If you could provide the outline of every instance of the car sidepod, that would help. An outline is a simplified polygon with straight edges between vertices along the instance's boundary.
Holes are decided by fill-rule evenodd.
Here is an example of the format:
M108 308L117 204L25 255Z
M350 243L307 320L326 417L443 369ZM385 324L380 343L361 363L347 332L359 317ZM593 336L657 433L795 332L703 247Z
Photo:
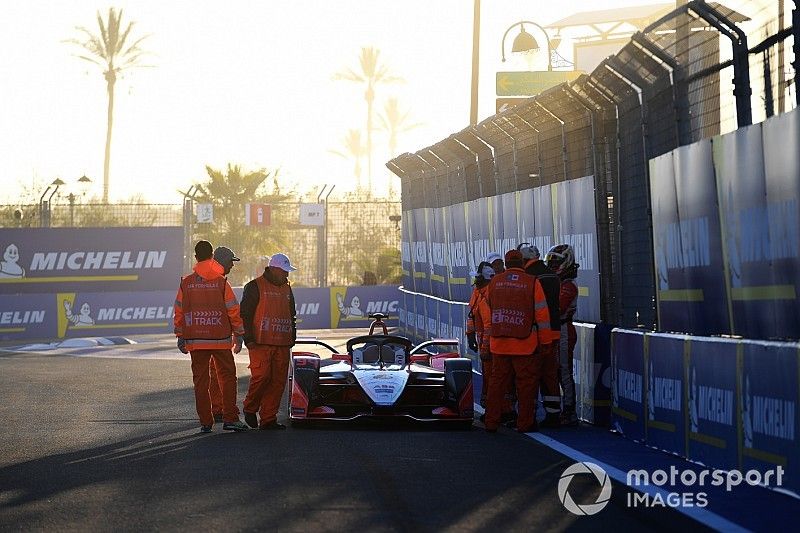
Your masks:
M473 401L472 368L472 363L470 359L464 358L451 358L444 361L445 383L447 406L461 417L472 418L474 410Z
M308 415L310 405L316 398L318 392L320 361L319 356L294 356L292 363L292 382L289 412L290 419L305 419Z

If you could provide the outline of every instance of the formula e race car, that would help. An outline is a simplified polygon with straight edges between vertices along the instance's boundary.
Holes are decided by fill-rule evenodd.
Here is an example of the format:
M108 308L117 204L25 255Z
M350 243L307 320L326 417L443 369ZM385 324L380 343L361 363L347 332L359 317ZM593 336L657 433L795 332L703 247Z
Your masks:
M439 422L467 430L473 423L473 393L471 360L458 356L458 339L434 339L415 346L405 337L388 334L384 321L386 315L377 313L369 315L373 321L368 334L351 338L346 342L346 353L341 354L325 342L312 338L298 338L295 345L319 345L332 352L330 360L313 353L293 351L290 380L289 418L292 425L303 425L315 420L353 420L363 418L402 418L425 422ZM376 327L382 328L382 333L374 334Z

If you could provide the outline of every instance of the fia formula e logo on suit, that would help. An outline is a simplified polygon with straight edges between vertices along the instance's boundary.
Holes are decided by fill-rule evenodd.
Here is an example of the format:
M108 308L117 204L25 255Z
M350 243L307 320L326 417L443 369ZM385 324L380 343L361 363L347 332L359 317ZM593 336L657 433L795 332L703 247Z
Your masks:
M579 462L570 466L563 472L558 484L558 495L561 502L568 511L579 516L594 515L601 511L608 503L611 497L612 489L611 481L608 475L601 467L594 463L590 462ZM573 479L577 475L584 475L591 474L601 486L601 490L595 502L592 503L580 504L575 501L568 490Z

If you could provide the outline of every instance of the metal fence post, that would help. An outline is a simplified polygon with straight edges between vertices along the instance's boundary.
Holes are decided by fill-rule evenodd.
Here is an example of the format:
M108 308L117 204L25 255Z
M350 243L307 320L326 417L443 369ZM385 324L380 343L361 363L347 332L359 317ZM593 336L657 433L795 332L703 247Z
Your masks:
M327 252L328 240L328 218L329 204L328 199L335 187L335 183L327 192L324 198L324 212L323 239L323 246L321 250L322 256L322 278L321 276L322 287L328 287L328 282L327 270L328 268L328 256Z
M748 126L752 124L751 89L749 69L749 51L746 33L711 5L707 4L701 0L693 0L644 28L643 33L649 33L657 29L663 24L681 14L691 10L701 18L731 40L733 50L734 88L733 93L736 99L737 119L738 127ZM679 39L678 43L684 42Z
M800 90L797 89L800 87L800 8L799 4L800 0L794 0L795 7L792 12L793 50L794 56L794 60L792 63L795 73L794 80L796 103L799 108L800 106Z
M192 259L191 252L192 248L193 226L193 200L191 197L185 196L183 204L183 217L184 239L184 272L190 272L192 265Z

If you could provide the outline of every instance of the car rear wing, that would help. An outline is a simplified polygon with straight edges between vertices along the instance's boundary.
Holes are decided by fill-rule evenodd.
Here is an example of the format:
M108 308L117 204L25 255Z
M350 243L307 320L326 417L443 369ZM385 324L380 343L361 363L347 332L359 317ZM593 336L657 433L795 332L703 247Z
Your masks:
M297 337L295 342L295 346L303 344L306 345L318 345L322 346L327 349L334 354L338 354L338 350L325 342L320 340L315 337Z
M410 351L410 355L418 353L430 346L453 346L458 347L460 343L459 339L451 338L435 338L421 343L415 347Z

